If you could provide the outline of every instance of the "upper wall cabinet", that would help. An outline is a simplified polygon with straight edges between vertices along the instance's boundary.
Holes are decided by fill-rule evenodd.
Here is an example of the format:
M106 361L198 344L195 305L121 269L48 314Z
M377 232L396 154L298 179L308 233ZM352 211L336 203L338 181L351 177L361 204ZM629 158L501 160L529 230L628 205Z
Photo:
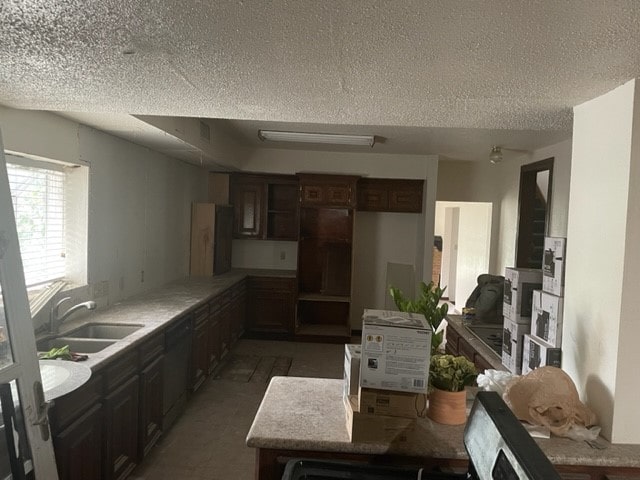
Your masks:
M297 174L300 181L300 205L303 207L320 207L353 208L356 206L356 192L357 176L337 175L309 174Z
M264 216L263 208L265 193L265 181L259 177L247 176L233 177L231 198L234 208L234 226L233 233L235 238L263 238L264 234Z
M241 174L232 176L231 189L231 196L234 209L234 238L280 240L297 240L298 230L298 182L296 176L276 175L245 175Z
M357 210L366 211L393 212L422 213L423 188L424 180L398 179L360 178L357 185L358 191Z

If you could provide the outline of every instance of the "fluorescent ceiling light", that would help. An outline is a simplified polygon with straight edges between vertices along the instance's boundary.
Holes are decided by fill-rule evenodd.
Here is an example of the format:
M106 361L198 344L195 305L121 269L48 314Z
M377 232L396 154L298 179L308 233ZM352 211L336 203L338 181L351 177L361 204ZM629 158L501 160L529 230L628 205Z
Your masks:
M375 140L375 136L371 135L349 135L321 133L311 133L261 130L258 130L258 137L263 141L267 140L271 141L292 142L308 143L329 144L352 145L357 145L373 147Z

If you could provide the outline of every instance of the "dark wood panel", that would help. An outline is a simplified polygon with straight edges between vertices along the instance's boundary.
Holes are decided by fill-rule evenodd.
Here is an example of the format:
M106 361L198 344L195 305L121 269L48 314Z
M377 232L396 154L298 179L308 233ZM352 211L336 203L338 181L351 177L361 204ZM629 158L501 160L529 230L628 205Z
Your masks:
M139 353L137 349L126 353L110 364L105 370L105 387L106 391L112 391L117 386L137 373L139 369Z
M165 343L164 332L154 335L151 339L147 340L141 345L140 350L140 357L141 365L145 366L156 359L163 355Z
M118 480L125 478L135 467L138 455L138 407L139 377L135 375L105 398L106 441L105 456L105 478L109 480L113 479Z
M266 277L250 277L247 284L246 303L246 316L247 330L254 334L268 333L288 336L293 334L295 326L295 294L296 290L294 278Z
M53 408L49 412L51 428L54 435L78 418L81 414L100 402L103 395L103 376L100 374L92 374L91 378L83 385L77 389L55 400Z
M208 315L198 322L195 322L194 327L192 341L190 369L190 386L193 391L197 390L204 381L209 371L210 360L209 343L210 338L209 319Z
M53 436L53 443L55 451L56 461L60 480L99 480L103 478L103 417L103 408L101 403L94 403L89 410L59 434Z
M302 206L315 207L337 207L354 208L356 201L356 184L358 177L352 176L311 174L299 174L301 195L300 196L300 203Z
M357 209L364 211L398 212L415 213L422 213L423 188L424 180L405 179L361 178L358 182L358 200Z
M162 355L149 365L141 372L140 379L139 442L138 452L140 461L144 458L160 437L162 433L163 409L163 368L164 356Z
M310 238L325 239L335 243L340 242L351 243L353 234L353 214L352 210L343 208L325 208L321 209L309 208L302 208L300 212L300 238L305 239Z

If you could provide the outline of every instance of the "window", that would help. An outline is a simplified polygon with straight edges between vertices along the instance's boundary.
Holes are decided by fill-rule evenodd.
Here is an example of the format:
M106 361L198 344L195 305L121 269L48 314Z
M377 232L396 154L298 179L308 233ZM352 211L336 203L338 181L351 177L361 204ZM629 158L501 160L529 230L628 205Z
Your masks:
M88 175L88 167L44 160L7 153L6 158L9 183L14 210L25 278L32 316L42 309L53 296L64 287L85 285L87 280Z
M65 275L65 211L65 173L53 163L43 168L7 163L7 170L14 209L26 284L29 287L62 279Z

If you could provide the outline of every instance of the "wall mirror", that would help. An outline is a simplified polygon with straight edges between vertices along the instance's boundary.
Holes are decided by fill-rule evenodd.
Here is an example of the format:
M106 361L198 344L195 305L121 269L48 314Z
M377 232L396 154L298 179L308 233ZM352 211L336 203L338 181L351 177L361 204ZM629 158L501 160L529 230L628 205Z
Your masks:
M550 214L554 157L522 166L520 176L518 218L518 227L516 239L516 267L529 268L541 268L544 248L544 237L548 234Z

